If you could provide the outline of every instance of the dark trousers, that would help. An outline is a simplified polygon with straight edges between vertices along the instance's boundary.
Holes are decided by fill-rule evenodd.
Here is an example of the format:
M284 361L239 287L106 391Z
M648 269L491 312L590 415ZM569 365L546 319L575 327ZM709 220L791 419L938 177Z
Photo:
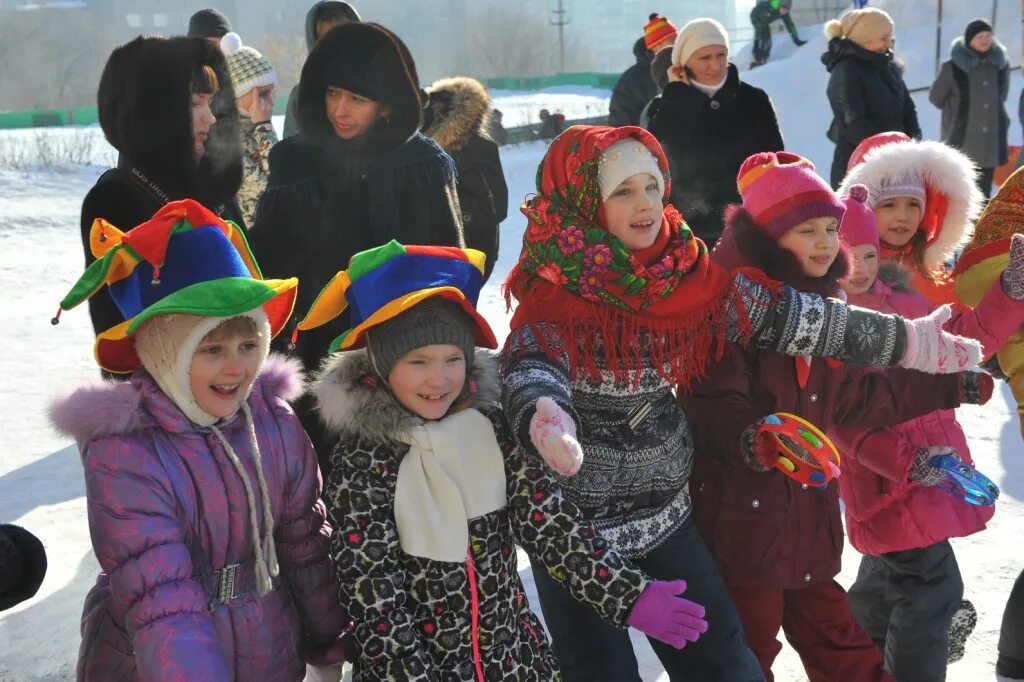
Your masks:
M770 24L756 24L754 28L753 55L754 60L758 62L763 62L767 61L770 55L773 43Z
M962 600L963 584L954 553L947 540L924 548L888 553L879 557L863 556L856 580L848 592L855 618L883 651L886 668L901 682L945 681L950 621Z
M873 682L892 679L884 672L882 655L872 640L854 620L845 591L834 581L793 590L758 588L729 587L749 642L768 681L775 679L770 669L782 646L777 638L780 628L800 657L810 682Z
M635 559L635 563L653 578L660 580L685 579L687 588L683 596L705 607L709 629L694 643L688 643L681 651L649 638L650 643L672 681L715 682L751 682L764 680L756 660L746 643L738 617L713 560L691 519L674 532L664 543L645 556ZM532 558L533 574L544 617L565 682L639 682L638 666L627 631L614 627L602 620L592 608L575 600L563 586L550 577L539 561Z
M1004 611L998 645L998 656L996 672L1001 675L1014 679L1024 679L1024 570L1019 575L1010 594Z
M986 199L990 199L992 190L995 168L980 168L977 181L978 186L984 195Z

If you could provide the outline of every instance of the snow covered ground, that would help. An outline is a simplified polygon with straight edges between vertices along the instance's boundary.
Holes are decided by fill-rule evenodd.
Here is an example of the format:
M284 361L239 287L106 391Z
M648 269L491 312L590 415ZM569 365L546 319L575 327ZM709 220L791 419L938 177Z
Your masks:
M45 130L50 137L96 136L88 157L94 165L46 168L30 163L40 131L0 131L0 164L12 154L23 153L21 170L0 170L0 288L6 295L0 314L6 352L0 355L0 375L5 378L0 395L0 521L22 524L37 533L46 545L51 568L38 596L0 616L0 682L73 679L78 645L81 603L98 570L89 541L81 472L76 447L50 430L45 416L46 404L56 393L98 376L91 358L91 329L85 308L64 314L58 327L49 324L58 302L79 274L83 260L78 233L80 200L114 155L97 129ZM1011 395L1003 384L988 406L963 408L959 413L979 467L1001 486L1003 493L995 519L987 531L955 543L968 596L978 607L980 621L963 660L950 668L949 680L969 682L992 679L1001 613L1012 583L1024 564L1016 541L1024 535L1024 446L1019 438ZM832 148L823 136L829 120L824 91L826 76L817 58L824 46L823 37L788 57L788 37L775 41L777 61L745 76L772 95L789 148L809 156L827 174ZM536 167L546 147L539 141L500 150L510 193L509 217L502 226L501 254L490 283L481 296L480 307L501 338L507 333L509 317L496 287L518 256L524 221L517 207L532 189ZM543 93L494 93L508 126L514 111L523 111L524 123L535 119L534 107L559 108L571 118L603 112L608 92L563 87ZM934 29L919 18L933 2L900 0L893 9L897 14L899 40L910 56L932 54ZM1008 41L1010 30L1019 33L1020 7L1016 0L999 0L1001 33L1016 65L1020 60L1020 37ZM774 667L778 682L805 680L798 657L786 646ZM667 680L646 642L635 636L644 681ZM915 97L926 136L937 136L939 116L923 94ZM860 556L847 546L840 582L847 586L854 577ZM930 70L915 76L917 59L908 59L908 79L913 86L930 83ZM521 573L533 604L537 604L525 558L520 555ZM1011 113L1022 85L1018 71L1011 87ZM951 37L977 12L962 10L963 20L949 27ZM1011 141L1020 142L1020 127L1014 123Z

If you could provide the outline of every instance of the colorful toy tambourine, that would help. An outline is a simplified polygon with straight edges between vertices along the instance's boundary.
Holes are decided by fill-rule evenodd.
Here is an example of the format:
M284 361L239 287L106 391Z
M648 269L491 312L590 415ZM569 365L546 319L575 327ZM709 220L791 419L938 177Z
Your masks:
M760 430L771 434L784 454L779 455L775 466L786 475L803 484L825 490L829 482L840 475L840 458L838 450L828 437L819 429L799 416L789 413L780 412L769 415L762 420Z
M975 506L993 506L1001 493L998 486L972 466L951 455L936 455L929 460L932 466L946 472L946 481L937 485L953 495Z

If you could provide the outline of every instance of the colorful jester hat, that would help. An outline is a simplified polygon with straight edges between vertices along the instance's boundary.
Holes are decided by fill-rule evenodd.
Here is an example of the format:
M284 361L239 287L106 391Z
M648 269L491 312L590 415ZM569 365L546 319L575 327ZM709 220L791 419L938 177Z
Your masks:
M366 331L396 317L421 302L433 297L440 297L456 303L472 318L476 345L493 349L498 345L487 321L475 310L482 283L485 255L478 250L436 246L405 246L393 240L387 244L355 254L350 260L348 269L338 272L318 295L306 317L299 323L297 330L309 330L330 322L349 307L352 327L333 340L329 348L331 352L360 348L366 344Z
M234 223L226 222L194 200L186 199L166 204L148 221L124 233L100 217L95 220L90 231L90 248L96 258L62 301L53 323L57 323L61 311L72 309L107 285L112 298L126 320L98 334L94 351L98 365L111 372L128 373L140 364L134 336L144 321L161 314L184 313L209 317L227 317L244 314L262 306L267 315L272 337L280 332L288 320L294 305L297 279L264 280L241 230Z

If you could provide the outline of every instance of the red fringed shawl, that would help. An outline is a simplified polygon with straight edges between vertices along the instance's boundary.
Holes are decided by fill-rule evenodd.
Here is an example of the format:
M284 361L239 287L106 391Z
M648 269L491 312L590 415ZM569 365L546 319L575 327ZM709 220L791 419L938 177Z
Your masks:
M735 291L730 274L709 259L706 245L692 234L679 212L667 202L670 190L668 164L660 145L647 131L637 127L572 126L552 143L538 170L537 193L520 207L528 220L520 258L503 286L507 304L519 301L510 326L514 330L528 325L544 352L554 359L567 352L573 378L583 373L599 380L599 355L617 380L639 382L640 372L648 363L670 382L685 387L704 373L708 359L720 357L724 347L729 297L733 297L741 328L747 337L751 330ZM620 241L599 225L601 199L598 184L598 163L603 149L629 136L638 139L653 153L665 177L665 208L662 231L669 233L662 252L642 262Z

